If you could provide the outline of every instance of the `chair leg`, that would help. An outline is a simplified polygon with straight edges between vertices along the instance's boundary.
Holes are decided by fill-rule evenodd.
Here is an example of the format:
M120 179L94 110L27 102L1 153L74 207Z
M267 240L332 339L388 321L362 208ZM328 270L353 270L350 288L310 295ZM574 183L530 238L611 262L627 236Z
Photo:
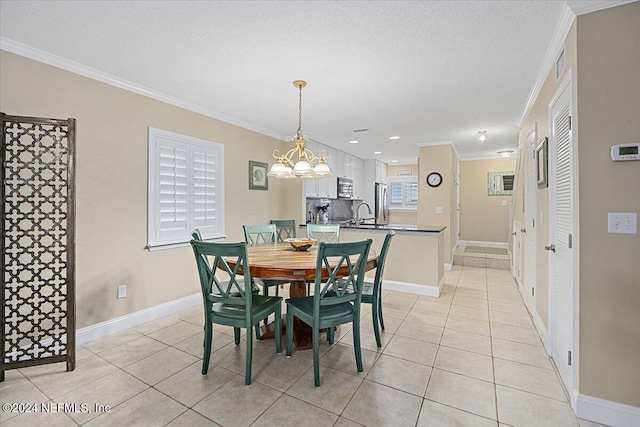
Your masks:
M252 355L252 346L253 340L249 338L251 336L250 332L251 328L249 327L247 330L246 358L245 377L245 385L250 385L251 381L251 377Z
M312 330L313 350L314 375L314 383L316 387L320 386L319 358L319 328L314 327Z
M213 326L209 319L205 319L206 323L205 322L204 343L204 350L203 361L202 374L206 375L208 371L208 367L210 359L211 348L212 344Z
M358 372L363 372L363 368L361 351L360 332L360 328L359 317L355 317L353 324L353 335L354 349L356 361L357 368Z
M281 334L282 328L282 324L281 305L278 305L275 311L275 333L276 349L277 353L281 353L282 351L281 337L282 333Z
M286 355L290 357L292 352L293 336L293 314L290 308L287 309L286 328Z
M376 299L374 299L372 310L373 327L376 340L377 347L381 349L381 338L378 323L379 325L379 321L378 317L379 313L378 303Z
M239 345L240 343L240 328L234 327L234 340L236 345Z
M383 331L385 330L384 321L382 311L382 306L381 295L380 297L379 295L378 300L379 318L380 326Z
M263 295L265 296L269 296L269 290L268 286L264 285L263 290ZM268 316L264 318L263 322L265 326L265 328L268 324ZM259 325L256 326L256 331L259 331ZM258 334L258 332L256 338L257 339L259 340ZM276 291L276 297L277 295L277 289Z
M330 345L333 345L334 343L335 332L336 328L332 326L332 327L327 328L327 340Z

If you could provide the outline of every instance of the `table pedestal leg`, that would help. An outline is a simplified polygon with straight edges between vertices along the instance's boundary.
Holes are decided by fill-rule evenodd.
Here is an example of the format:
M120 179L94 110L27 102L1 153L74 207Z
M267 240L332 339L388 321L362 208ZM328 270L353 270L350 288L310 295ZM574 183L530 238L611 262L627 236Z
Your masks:
M294 341L298 350L309 349L313 347L312 338L312 328L308 325L296 317L294 317L294 323L293 327L294 335ZM303 279L302 281L292 281L290 287L290 291L289 293L291 298L299 298L307 296L306 289L306 283Z

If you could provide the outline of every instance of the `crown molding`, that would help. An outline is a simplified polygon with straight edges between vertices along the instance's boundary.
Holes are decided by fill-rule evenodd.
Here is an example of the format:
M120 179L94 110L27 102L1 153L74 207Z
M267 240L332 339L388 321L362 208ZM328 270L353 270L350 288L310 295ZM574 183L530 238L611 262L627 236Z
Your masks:
M234 125L283 141L290 138L254 124L228 115L171 95L166 94L161 92L118 77L50 53L4 37L0 37L0 49L80 75L135 93L184 109L194 112Z
M555 63L559 54L564 47L564 44L576 16L567 4L565 3L562 10L561 15L546 53L541 66L539 70L537 78L531 91L528 97L524 108L517 122L517 126L521 127L522 123L533 106L540 92L548 74Z
M487 155L485 156L481 156L469 157L461 158L460 161L466 161L487 160L502 160L515 159L516 157L517 150L514 150L514 155L506 158L496 154Z
M566 3L571 9L576 16L594 12L601 10L626 4L631 3L638 1L639 0L618 0L588 1L583 1L567 0Z

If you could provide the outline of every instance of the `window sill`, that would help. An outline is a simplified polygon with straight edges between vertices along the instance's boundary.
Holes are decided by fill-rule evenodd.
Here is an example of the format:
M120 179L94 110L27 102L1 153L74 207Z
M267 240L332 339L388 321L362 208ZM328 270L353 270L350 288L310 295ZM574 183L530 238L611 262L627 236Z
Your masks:
M186 247L190 246L190 240L188 241L163 244L149 244L144 248L151 252L158 251L162 250ZM225 235L223 236L206 239L203 240L206 242L218 242L224 240L229 236Z

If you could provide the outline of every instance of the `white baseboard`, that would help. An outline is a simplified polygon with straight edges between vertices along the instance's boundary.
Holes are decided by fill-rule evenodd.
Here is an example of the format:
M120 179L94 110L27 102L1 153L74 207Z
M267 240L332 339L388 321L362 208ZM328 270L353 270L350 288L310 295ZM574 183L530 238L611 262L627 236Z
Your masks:
M508 249L508 243L506 242L498 242L476 241L471 241L461 240L458 242L458 246L471 246L484 247L497 248Z
M202 293L197 293L192 295L142 310L112 319L80 329L76 331L76 344L80 345L85 343L147 322L189 308L202 302Z
M450 263L444 263L444 270L447 271L452 271L452 265L454 264Z
M441 289L444 285L444 279L440 285L426 285L406 282L394 281L385 279L383 282L383 287L384 289L410 293L434 297L439 297Z
M584 395L577 394L575 410L578 417L584 419L614 427L634 427L640 425L640 408L620 403Z

